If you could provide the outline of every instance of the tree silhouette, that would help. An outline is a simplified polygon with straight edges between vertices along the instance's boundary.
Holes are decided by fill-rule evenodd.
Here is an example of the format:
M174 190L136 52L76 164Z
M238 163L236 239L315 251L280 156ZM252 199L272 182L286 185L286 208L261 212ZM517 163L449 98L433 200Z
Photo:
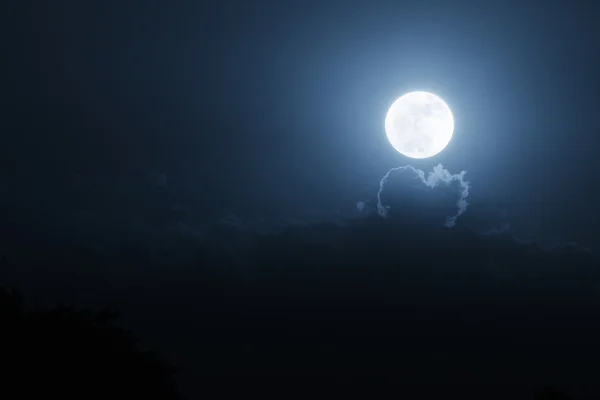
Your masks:
M61 306L51 309L26 309L22 295L18 292L0 288L0 322L2 342L0 353L3 374L0 379L0 384L4 393L13 393L21 398L42 394L46 397L65 399L135 398L180 399L172 380L175 369L166 363L154 352L138 350L136 338L114 323L118 315L115 310L107 309L100 311L82 310L69 306Z

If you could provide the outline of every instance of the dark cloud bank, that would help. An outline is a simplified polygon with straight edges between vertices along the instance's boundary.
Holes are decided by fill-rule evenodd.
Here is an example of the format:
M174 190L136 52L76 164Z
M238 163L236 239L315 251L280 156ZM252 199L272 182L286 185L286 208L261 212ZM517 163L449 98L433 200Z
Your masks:
M366 202L363 211L315 213L280 221L229 216L207 224L190 208L177 203L162 208L150 204L160 196L146 194L146 207L116 207L109 213L73 213L56 223L38 223L38 235L31 234L31 227L7 230L3 238L3 281L14 284L39 301L61 301L95 307L113 305L123 310L125 322L182 368L178 376L186 392L197 393L209 376L301 376L344 377L360 375L381 375L394 382L429 385L429 391L468 393L489 398L527 398L533 389L549 382L581 395L592 393L598 372L600 325L598 321L600 272L596 255L573 244L549 249L520 241L483 205L474 203L454 228L443 227L447 216L456 212L456 188L434 189L410 185L408 191L393 185L383 195L385 203L391 205L388 219L377 216L375 201ZM504 391L491 391L485 384L502 387ZM23 222L17 210L12 220ZM129 223L111 223L109 217Z

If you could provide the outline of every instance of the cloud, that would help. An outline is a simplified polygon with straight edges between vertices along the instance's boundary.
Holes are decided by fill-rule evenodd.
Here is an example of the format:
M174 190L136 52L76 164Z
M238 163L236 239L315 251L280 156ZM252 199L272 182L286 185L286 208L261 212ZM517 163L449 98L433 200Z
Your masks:
M356 204L356 208L359 213L361 213L365 211L365 203L361 201L358 201Z
M470 187L470 183L464 179L466 171L463 171L457 174L452 174L440 164L436 165L433 169L426 177L425 172L410 165L396 167L389 170L380 181L379 188L377 195L377 211L380 216L384 218L388 216L388 212L391 207L383 204L381 197L391 173L399 171L402 172L408 170L414 173L416 176L426 187L434 189L441 184L449 185L453 182L459 183L459 197L456 202L457 212L453 215L447 217L445 224L446 227L454 227L458 218L465 212L468 206L467 198L469 194Z

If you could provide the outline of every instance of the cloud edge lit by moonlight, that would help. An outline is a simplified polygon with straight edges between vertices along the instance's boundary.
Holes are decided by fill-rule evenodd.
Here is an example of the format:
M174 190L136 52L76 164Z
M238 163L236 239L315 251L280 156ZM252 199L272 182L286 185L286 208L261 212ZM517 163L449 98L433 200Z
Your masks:
M448 185L455 181L459 183L460 187L460 195L456 205L458 209L456 215L448 216L444 225L449 228L454 227L458 218L465 212L469 204L467 200L470 189L470 183L464 179L466 171L462 171L457 174L452 174L440 164L434 166L433 171L425 177L425 172L410 165L401 166L392 168L384 175L380 181L379 188L377 195L377 211L380 217L387 218L390 207L382 204L381 196L387 181L391 173L399 171L411 170L427 187L434 188L441 183Z

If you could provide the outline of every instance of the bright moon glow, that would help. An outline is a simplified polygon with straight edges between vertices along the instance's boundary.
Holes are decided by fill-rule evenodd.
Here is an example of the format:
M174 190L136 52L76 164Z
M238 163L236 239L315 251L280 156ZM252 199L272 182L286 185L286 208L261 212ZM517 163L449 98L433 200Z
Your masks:
M407 157L419 159L431 157L442 151L448 144L452 138L454 127L454 121L452 113L448 106L442 99L435 95L427 92L418 91L405 94L394 102L387 113L385 121L385 130L389 141L396 150Z

